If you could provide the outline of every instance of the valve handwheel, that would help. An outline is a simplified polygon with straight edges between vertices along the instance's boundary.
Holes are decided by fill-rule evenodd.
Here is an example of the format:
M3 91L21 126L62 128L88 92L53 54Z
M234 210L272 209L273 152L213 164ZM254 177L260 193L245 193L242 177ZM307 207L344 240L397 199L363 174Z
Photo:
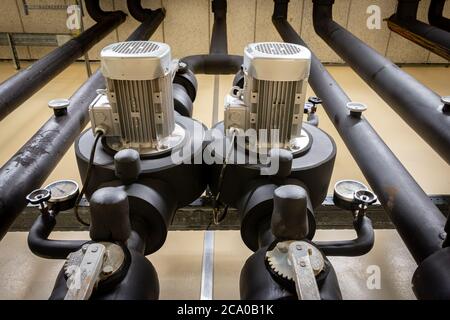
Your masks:
M323 103L322 99L321 99L317 97L310 97L308 100L309 103L312 104L311 112L314 113L317 111L317 105L321 104Z
M26 196L26 200L31 204L35 206L39 206L39 210L40 210L42 214L44 214L48 213L48 208L47 203L51 198L51 191L50 191L46 189L38 189L31 192L31 193Z
M372 192L368 190L358 190L360 191L356 191L354 195L354 201L359 204L366 206L368 206L374 204L377 200L377 196Z
M33 191L25 197L30 204L35 205L41 205L47 202L51 199L51 193L49 190L45 189L38 189Z

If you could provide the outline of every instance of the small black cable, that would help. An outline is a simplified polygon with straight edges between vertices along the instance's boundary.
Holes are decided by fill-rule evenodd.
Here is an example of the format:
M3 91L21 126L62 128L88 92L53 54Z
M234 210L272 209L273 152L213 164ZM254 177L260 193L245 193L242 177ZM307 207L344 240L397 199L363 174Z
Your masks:
M95 140L93 146L91 150L90 157L86 174L81 191L78 196L76 202L74 209L75 216L78 222L85 226L90 226L90 223L84 221L79 214L78 209L80 203L85 193L90 180L92 168L95 156L95 153L98 142L104 133L101 131L97 131L95 136Z

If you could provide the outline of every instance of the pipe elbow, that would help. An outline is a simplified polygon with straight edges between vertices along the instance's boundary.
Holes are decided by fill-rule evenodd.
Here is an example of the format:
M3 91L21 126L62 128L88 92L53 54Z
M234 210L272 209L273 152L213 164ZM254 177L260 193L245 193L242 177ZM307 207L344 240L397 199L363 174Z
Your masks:
M113 16L115 20L116 19L119 19L123 21L126 19L126 15L124 12L120 11L105 11L101 8L100 4L100 0L88 0L90 1L85 1L86 11L87 11L89 15L94 21L99 22L103 20L107 17Z
M164 8L160 8L156 10L149 9L143 8L141 1L142 0L127 0L127 6L131 16L135 19L141 22L143 22L157 13L162 13L165 17L165 10Z
M357 234L357 238L353 240L340 241L320 242L314 242L322 251L326 256L361 256L366 254L371 251L374 245L375 236L371 220L367 217L364 217L354 222L355 230Z
M49 240L48 237L56 224L56 219L52 216L45 216L40 215L31 228L28 235L27 242L30 250L37 256L49 259L66 259L68 255L72 252L79 250L80 247L88 241Z

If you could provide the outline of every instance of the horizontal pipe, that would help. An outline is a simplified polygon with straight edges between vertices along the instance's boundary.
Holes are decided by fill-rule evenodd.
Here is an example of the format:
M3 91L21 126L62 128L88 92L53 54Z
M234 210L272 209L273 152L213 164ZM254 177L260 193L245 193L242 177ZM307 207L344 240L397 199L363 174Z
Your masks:
M0 240L2 239L17 216L26 206L25 196L33 190L40 187L81 132L89 122L88 107L97 95L96 90L105 88L105 80L100 71L96 71L74 94L71 98L67 114L59 117L52 116L20 150L0 169ZM148 39L157 27L157 23L152 19L162 22L161 14L149 18L137 28L127 40L132 41L144 40Z
M118 11L104 14L101 20L93 26L82 33L56 49L24 70L16 74L0 84L0 121L13 111L34 94L79 58L121 24L125 21L126 16L123 12Z
M448 32L450 32L450 19L443 16L444 9L446 0L431 0L431 1L428 14L428 18L430 25L437 27L444 30Z
M212 10L214 14L214 20L212 33L210 47L210 54L228 54L227 39L227 24L226 20L227 8L227 0L212 0Z
M426 49L431 51L445 59L450 61L450 33L444 30L417 20L417 14L420 0L398 0L398 5L396 13L387 20L389 29L407 39L421 46Z
M313 52L312 54L310 84L317 95L322 99L325 110L372 188L397 229L403 240L417 262L421 261L441 248L445 219L438 209L430 200L421 188L376 132L364 118L357 118L350 116L346 106L351 101L335 80L320 62ZM287 12L282 15L274 16L273 23L284 41L307 46L292 27L286 20Z
M402 70L391 61L387 59L338 24L332 20L332 5L335 0L314 0L313 18L316 31L335 52L351 66L353 70L397 112L401 118L448 163L450 163L450 116L443 112L443 106L440 96Z
M69 254L78 250L89 241L73 240L49 240L48 238L56 224L56 220L54 216L49 214L45 216L41 215L37 218L30 230L28 236L28 245L31 251L36 255L42 258L53 259L66 259Z
M242 65L243 61L243 57L235 55L215 54L211 55L198 55L190 56L180 59L185 63L186 63L189 69L196 74L236 74L240 69Z
M165 15L165 9L161 8L156 10L146 9L142 7L142 0L127 0L127 6L130 13L132 17L141 22L142 22L146 21L149 17L156 14L160 15L161 14Z

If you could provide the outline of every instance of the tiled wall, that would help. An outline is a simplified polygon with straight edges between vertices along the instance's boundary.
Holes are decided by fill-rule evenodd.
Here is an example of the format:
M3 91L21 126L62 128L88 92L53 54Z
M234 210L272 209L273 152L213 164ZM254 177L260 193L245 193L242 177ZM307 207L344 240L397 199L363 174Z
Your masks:
M382 22L382 30L370 30L365 26L369 14L365 12L370 5L379 5L383 19L394 13L397 0L336 0L334 7L334 19L364 41L397 63L446 63L443 59L388 30L386 22ZM205 53L208 51L213 19L210 8L210 0L143 0L143 5L150 8L166 7L167 11L166 19L152 38L157 41L164 41L171 44L175 58L193 54ZM273 0L228 0L228 24L229 52L235 54L241 54L246 43L256 41L269 41L281 39L271 23L271 16L273 9ZM30 11L29 15L24 14L22 0L1 0L0 5L0 32L67 32L66 25L67 14L63 11ZM341 59L315 34L312 23L312 0L291 0L289 8L289 21L307 43L323 62L342 63ZM113 32L100 43L93 48L90 54L91 59L98 59L99 50L108 43L124 40L139 23L130 17L117 31ZM18 53L22 59L38 59L53 48L33 47L35 48L19 48ZM102 8L106 10L122 10L127 13L126 0L101 0ZM74 0L26 0L31 4L72 4ZM419 19L427 23L427 12L430 0L421 0ZM10 58L8 47L0 47L0 58ZM450 17L450 1L446 1L445 16ZM88 17L84 17L85 26L89 27L94 22Z

